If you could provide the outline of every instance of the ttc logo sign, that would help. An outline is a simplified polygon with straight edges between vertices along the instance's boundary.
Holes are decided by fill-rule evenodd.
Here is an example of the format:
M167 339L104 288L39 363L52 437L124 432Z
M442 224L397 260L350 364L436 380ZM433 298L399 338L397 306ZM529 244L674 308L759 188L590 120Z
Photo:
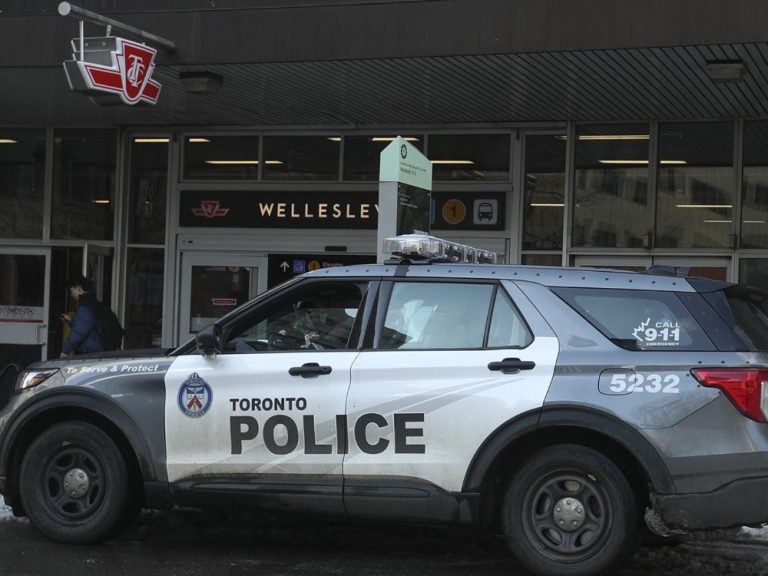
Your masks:
M156 49L118 37L84 38L83 60L64 61L64 66L71 89L91 95L98 104L156 104L162 86L151 78L155 65ZM73 47L77 56L80 41L75 39Z

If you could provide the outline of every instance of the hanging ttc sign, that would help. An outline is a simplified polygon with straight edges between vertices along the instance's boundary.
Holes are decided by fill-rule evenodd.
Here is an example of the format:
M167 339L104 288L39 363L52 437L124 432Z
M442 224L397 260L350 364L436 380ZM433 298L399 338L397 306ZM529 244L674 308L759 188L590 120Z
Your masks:
M74 39L72 43L74 60L64 61L64 67L71 90L89 95L96 104L104 105L127 104L156 104L162 86L152 79L155 63L156 50L146 45L114 36L94 38Z

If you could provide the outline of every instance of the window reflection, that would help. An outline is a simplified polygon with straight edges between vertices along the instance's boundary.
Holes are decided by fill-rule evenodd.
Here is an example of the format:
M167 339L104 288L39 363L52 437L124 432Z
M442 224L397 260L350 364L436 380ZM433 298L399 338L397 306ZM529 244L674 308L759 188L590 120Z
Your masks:
M128 243L139 244L164 244L165 234L168 157L168 142L161 139L145 139L135 138L131 150L130 192L129 229Z
M125 348L136 348L157 347L161 345L162 319L162 302L164 267L164 251L160 249L147 249L129 248L127 252L126 279L127 287L126 291L125 322L126 335Z
M5 309L4 316L5 321L17 320L13 307L19 306L24 307L44 307L44 296L46 265L46 258L41 255L26 255L0 254L0 305L12 307ZM44 318L31 318L36 321L44 322Z
M525 265L540 266L562 266L562 254L533 253L535 254L523 254L521 257L521 264Z
M740 260L739 282L743 283L768 292L768 259L764 258L745 258Z
M184 142L183 177L192 180L257 180L260 160L259 153L259 137L255 135L227 135L202 134L198 135L185 135Z
M45 146L45 132L41 130L6 130L0 131L0 200L3 208L0 212L0 237L11 238L33 238L40 239L42 235Z
M530 135L525 138L525 194L523 210L524 217L523 250L549 250L562 248L565 181L565 164L566 140L564 135L548 135Z
M61 130L54 134L54 178L52 222L51 234L54 239L113 240L116 151L115 134L113 130Z
M768 222L768 121L751 121L744 124L743 179L742 193L743 197L743 207L741 227L741 246L745 248L768 248L768 230L766 226Z
M574 206L573 245L587 247L641 248L647 244L647 236L650 229L651 211L648 195L649 128L647 124L580 125L577 130Z
M510 177L510 133L496 134L429 135L427 156L433 162L433 180L460 180L507 181Z
M659 126L658 165L658 190L655 246L662 248L729 248L731 242L734 195L733 188L733 122L697 122L693 123L664 123Z
M339 180L340 145L341 139L337 137L321 136L264 136L264 155L263 178L267 180Z

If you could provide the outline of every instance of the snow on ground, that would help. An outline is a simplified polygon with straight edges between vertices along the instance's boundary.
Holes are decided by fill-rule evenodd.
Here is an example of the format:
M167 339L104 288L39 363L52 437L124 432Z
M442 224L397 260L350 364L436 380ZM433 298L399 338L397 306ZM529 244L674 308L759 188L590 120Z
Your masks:
M752 539L763 540L768 541L768 525L764 525L760 528L755 528L743 527L739 535L739 536L746 539Z
M750 540L768 541L768 524L767 524L760 528L755 528L743 527L738 536L739 539ZM5 504L4 500L0 495L0 522L10 521L19 519L13 516L10 508Z
M9 507L5 505L4 501L2 497L0 497L0 521L10 520L14 518Z

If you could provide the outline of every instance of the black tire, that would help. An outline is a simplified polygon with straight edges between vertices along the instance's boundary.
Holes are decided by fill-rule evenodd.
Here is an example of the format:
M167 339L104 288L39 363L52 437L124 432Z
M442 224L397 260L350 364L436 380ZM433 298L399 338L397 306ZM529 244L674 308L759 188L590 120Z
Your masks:
M615 569L638 545L640 522L636 499L626 478L611 460L597 451L579 445L559 445L542 449L523 464L510 482L503 503L503 523L508 544L516 557L529 571L542 576L595 576L608 573Z
M21 500L25 511L33 525L44 535L56 541L67 543L96 543L108 538L120 526L125 525L130 493L126 465L120 451L112 439L100 428L86 422L72 421L57 424L46 430L33 441L23 459L20 472Z

